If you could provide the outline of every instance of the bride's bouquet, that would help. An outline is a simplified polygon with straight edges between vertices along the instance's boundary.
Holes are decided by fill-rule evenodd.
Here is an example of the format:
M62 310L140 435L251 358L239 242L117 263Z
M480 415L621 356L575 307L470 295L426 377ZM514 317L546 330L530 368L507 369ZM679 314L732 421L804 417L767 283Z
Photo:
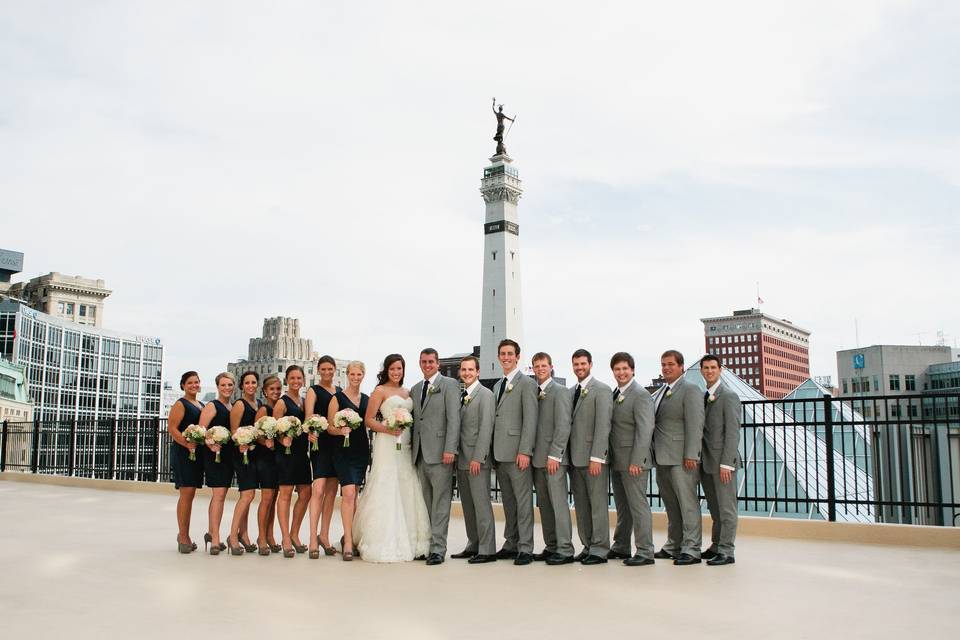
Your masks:
M246 446L247 450L243 452L243 465L249 464L248 457L248 451L255 448L255 442L259 434L257 427L239 427L234 433L232 438L237 445L242 446Z
M317 415L312 415L303 422L301 430L309 435L311 431L317 433L328 429L328 421L325 417ZM316 452L319 449L318 442L313 442L311 449Z
M189 425L182 433L183 436L188 442L192 442L198 445L205 444L206 438L206 428L202 426L193 424L195 425ZM189 454L189 460L196 461L196 450L191 450Z
M357 412L349 408L338 411L334 416L334 425L338 428L348 427L352 430L356 429L362 425L363 420ZM350 447L350 435L348 432L344 437L343 447Z
M206 444L209 446L222 446L231 440L231 434L228 428L220 426L214 426L207 429L206 434ZM215 460L216 464L221 462L221 452L219 448L216 452Z
M294 438L302 434L301 421L294 416L285 416L276 421L276 433L281 437L289 437ZM291 454L291 446L285 447L285 454Z
M263 416L255 422L254 426L258 433L258 437L270 440L274 439L277 434L277 420L270 416Z
M400 406L393 409L384 418L384 424L389 428L402 430L412 426L414 421L411 412L404 407ZM400 434L396 438L396 446L397 452L401 450Z

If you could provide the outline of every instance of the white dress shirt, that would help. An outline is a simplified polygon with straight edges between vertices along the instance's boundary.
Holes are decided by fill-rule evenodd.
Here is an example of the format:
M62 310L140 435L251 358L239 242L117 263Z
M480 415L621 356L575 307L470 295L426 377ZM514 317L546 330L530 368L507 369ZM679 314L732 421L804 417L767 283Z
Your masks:
M480 384L478 377L471 385L465 389L468 397L472 397L473 393Z

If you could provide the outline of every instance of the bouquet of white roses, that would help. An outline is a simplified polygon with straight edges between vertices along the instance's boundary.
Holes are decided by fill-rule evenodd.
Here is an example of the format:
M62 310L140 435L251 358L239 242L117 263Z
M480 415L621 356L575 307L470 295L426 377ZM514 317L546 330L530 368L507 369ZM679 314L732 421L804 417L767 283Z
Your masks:
M237 445L246 446L247 450L243 451L243 464L249 464L248 457L248 451L255 448L255 444L254 444L259 433L255 427L239 427L234 433L232 438Z
M254 427L257 429L259 436L265 439L271 440L275 438L277 433L277 420L269 416L264 416L255 422Z
M350 431L356 429L362 425L363 420L359 414L352 409L347 408L339 411L334 416L334 425L338 428L349 427ZM348 432L344 437L344 442L343 447L350 447L350 435Z
M302 425L303 431L309 435L310 432L318 433L320 431L324 431L328 429L328 421L325 417L317 415L312 415L304 421ZM318 442L313 442L311 449L316 452L319 449Z
M193 424L195 425L189 425L182 433L183 437L189 442L192 442L196 444L205 444L206 438L206 428L202 426ZM193 449L189 454L189 460L194 461L196 460L196 453Z
M285 416L276 421L276 433L281 437L289 437L294 438L302 434L301 425L301 421L297 418L293 416ZM291 446L285 447L285 454L291 454Z
M221 462L221 450L218 448L230 441L231 435L229 429L221 426L214 426L208 428L206 432L206 444L210 447L217 446L215 460L216 464Z
M403 407L397 407L384 417L384 423L389 429L402 430L413 425L413 417L409 410ZM396 446L397 452L401 450L400 436L398 434L396 442Z

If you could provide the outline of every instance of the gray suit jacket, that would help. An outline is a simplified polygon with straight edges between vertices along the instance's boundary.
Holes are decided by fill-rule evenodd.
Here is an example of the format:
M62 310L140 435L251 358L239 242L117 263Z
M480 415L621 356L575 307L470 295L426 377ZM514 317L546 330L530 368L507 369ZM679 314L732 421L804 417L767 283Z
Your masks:
M519 372L513 377L512 388L504 391L496 408L495 417L493 443L494 459L498 462L514 462L518 454L532 455L535 443L537 422L537 402L538 384L531 378ZM505 379L501 378L493 388L494 398L498 395Z
M591 457L607 461L611 423L612 401L612 389L607 385L592 378L585 388L586 394L581 389L581 396L572 411L570 443L571 464L576 467L588 467ZM572 405L575 388L567 391Z
M438 464L442 462L442 453L450 453L456 455L458 451L459 431L460 388L458 382L439 374L434 385L435 392L429 392L423 405L420 401L424 380L419 381L412 389L414 423L412 437L412 455L415 463L421 450L424 461L429 464Z
M720 463L736 468L740 466L739 446L741 419L741 401L736 393L721 383L716 392L714 401L706 403L703 437L703 469L709 473L718 473Z
M495 402L495 396L490 390L481 384L474 390L469 403L461 406L460 411L460 436L459 445L458 468L464 470L468 469L472 461L480 462L483 468L490 468L490 450L494 424Z
M647 470L652 466L651 443L654 426L654 401L649 393L634 380L613 404L610 439L611 465L614 470L626 471L630 465L637 465Z
M664 396L655 412L655 427L653 441L655 465L681 465L684 458L699 460L700 456L704 420L703 393L698 386L681 377L675 384L670 396L665 395L666 386L662 387L654 397L654 402L660 395Z
M537 430L532 463L535 468L546 468L547 457L551 456L561 459L563 464L569 464L569 453L568 448L571 425L571 392L563 386L551 379L545 389L543 399L539 400ZM539 389L535 389L538 393L539 398Z

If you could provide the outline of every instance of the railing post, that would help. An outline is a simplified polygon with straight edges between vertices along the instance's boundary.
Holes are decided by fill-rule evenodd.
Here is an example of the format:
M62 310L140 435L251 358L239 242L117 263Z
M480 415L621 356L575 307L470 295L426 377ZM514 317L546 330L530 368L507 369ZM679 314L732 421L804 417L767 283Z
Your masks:
M161 431L160 418L156 417L153 421L154 425L154 444L153 473L154 482L159 482L160 459L161 447Z
M7 420L5 419L2 424L2 434L0 434L0 472L5 471L7 453L9 425Z
M111 423L110 438L110 452L108 474L108 479L115 479L117 455L116 453L118 424L116 418L114 418Z
M825 394L824 399L825 444L827 452L827 458L826 462L827 476L828 521L832 522L836 522L836 498L835 465L832 405L832 398L830 394Z
M77 421L75 417L70 424L70 434L69 457L68 477L73 477L75 473L76 461L77 433Z
M35 416L33 426L31 460L31 473L35 474L38 473L39 465L39 452L40 430L40 418Z

